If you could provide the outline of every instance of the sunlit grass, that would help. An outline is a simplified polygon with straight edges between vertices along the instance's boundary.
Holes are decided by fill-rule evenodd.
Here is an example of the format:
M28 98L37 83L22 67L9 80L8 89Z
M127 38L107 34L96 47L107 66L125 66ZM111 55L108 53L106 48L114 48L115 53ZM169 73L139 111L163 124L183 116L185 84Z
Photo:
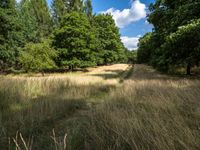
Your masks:
M100 149L155 149L165 149L169 150L176 149L198 149L200 146L200 95L200 80L192 80L169 77L156 73L152 68L144 66L136 66L135 71L132 77L124 82L123 86L111 92L106 101L97 107L93 114L92 125L88 131L91 138L94 137L91 143L92 144Z
M136 65L134 69L127 70L129 65L118 65L106 66L95 68L90 68L88 73L78 73L56 74L52 75L48 74L44 76L38 75L32 75L31 77L23 76L2 76L0 80L0 145L2 149L8 149L9 145L13 148L17 146L12 140L18 130L26 141L33 136L33 149L55 149L55 145L60 148L66 144L68 149L97 149L101 150L110 149L145 149L164 149L168 150L183 149L198 149L200 146L200 79L172 77L160 74L151 68L143 65ZM18 141L21 147L23 147L23 143L19 137ZM52 140L52 130L55 131L55 135L54 140ZM55 144L55 139L62 142ZM12 139L9 144L9 137Z

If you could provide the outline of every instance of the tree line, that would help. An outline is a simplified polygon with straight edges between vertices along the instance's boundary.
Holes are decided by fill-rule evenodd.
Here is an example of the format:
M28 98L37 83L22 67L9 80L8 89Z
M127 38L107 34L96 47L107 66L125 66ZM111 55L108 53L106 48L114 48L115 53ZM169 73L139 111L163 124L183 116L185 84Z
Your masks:
M137 55L138 62L142 63L146 63L152 65L162 71L168 72L172 72L179 68L185 67L187 75L191 74L191 68L195 66L199 66L200 58L200 0L155 0L157 1L149 6L150 13L148 16L148 20L154 27L152 32L145 35L139 40L139 46L138 50Z
M91 0L53 0L50 8L45 0L21 0L20 3L16 3L15 0L0 0L0 7L0 69L1 71L10 70L39 71L53 69L67 69L82 68L92 66L131 61L133 59L129 56L132 55L124 46L120 39L120 34L111 15L107 14L102 14L94 15Z

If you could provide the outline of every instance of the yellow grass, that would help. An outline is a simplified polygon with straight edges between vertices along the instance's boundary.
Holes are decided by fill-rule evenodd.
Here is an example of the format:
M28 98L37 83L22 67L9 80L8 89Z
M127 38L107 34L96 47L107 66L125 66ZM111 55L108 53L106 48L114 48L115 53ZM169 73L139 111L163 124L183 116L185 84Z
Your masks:
M33 137L33 142L32 149L67 149L97 149L101 150L110 149L124 150L133 149L160 149L168 150L183 149L199 149L200 145L200 80L166 76L160 74L150 67L142 65L135 65L133 70L130 65L123 64L116 64L118 65L105 66L94 68L88 68L89 72L84 73L46 74L44 77L39 74L35 74L30 77L26 75L15 76L11 75L5 76L1 76L0 81L0 146L2 149L15 148L17 143L12 140L12 138L16 139L16 132L19 131L22 138L17 138L17 142L22 148L26 142Z

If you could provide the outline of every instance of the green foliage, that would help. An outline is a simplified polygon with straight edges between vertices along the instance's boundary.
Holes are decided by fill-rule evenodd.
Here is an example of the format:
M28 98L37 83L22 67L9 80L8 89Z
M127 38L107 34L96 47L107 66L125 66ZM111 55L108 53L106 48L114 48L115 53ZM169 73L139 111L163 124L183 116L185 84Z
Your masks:
M147 33L146 35L141 38L140 38L138 46L139 46L137 54L137 59L139 63L146 63L150 62L152 50L151 43L152 45L152 35L153 37L152 33Z
M6 8L7 9L13 9L15 6L15 0L1 0L0 3L0 7L4 9Z
M30 0L32 7L34 11L33 17L37 18L36 19L36 22L38 26L37 26L39 31L39 35L38 36L42 38L45 37L46 37L51 33L52 27L52 20L49 10L46 0Z
M177 65L184 66L189 64L191 67L199 63L200 61L200 19L192 21L190 24L189 24L179 27L179 28L176 32L171 34L166 38L166 42L163 44L162 48L166 51L168 51L169 52L165 54L170 58L169 63L171 65Z
M137 63L137 54L138 54L136 50L132 50L132 51L127 50L126 53L127 58L127 62L132 64Z
M129 54L121 41L119 31L111 15L102 14L97 16L93 15L92 4L91 0L53 0L52 4L50 12L46 0L22 0L18 3L14 0L2 0L0 3L0 18L1 22L0 27L0 69L4 71L10 68L17 70L23 69L35 71L38 70L48 69L54 66L50 60L51 58L51 54L48 56L43 65L41 59L44 56L43 53L39 54L43 47L47 51L51 49L51 45L57 51L58 56L55 60L55 62L59 67L72 69L78 67L82 68L91 66L109 64L121 62L127 62ZM45 44L42 40L51 38L53 41L52 45ZM40 56L32 64L32 62L36 55Z
M84 11L87 15L89 19L90 17L91 19L93 11L92 2L91 0L86 0L84 3Z
M31 43L27 43L20 53L20 55L19 59L23 67L26 71L34 71L39 70L39 71L56 68L56 66L54 62L55 57L56 59L57 54L55 50L50 47L49 41L44 41L41 43L35 43L37 44Z
M95 42L94 37L95 39L94 33L91 32L91 27L87 17L86 14L82 13L72 12L73 13L68 13L63 19L61 23L59 28L54 32L54 39L53 44L56 48L59 54L59 58L56 63L60 66L65 67L69 67L72 69L78 67L84 67L91 66L95 65L95 61L94 54L92 50L95 48Z
M83 1L81 0L68 0L69 2L69 11L83 12Z
M37 26L37 21L36 17L34 13L34 10L30 1L28 0L22 0L19 5L18 10L19 8L19 18L22 25L23 31L23 36L26 42L38 42L40 40L38 36L39 35L38 24Z
M138 54L138 60L143 63L147 63L151 64L159 69L167 72L174 69L174 68L187 66L187 74L190 74L190 70L192 66L200 64L199 63L200 58L199 53L199 46L200 40L199 36L200 32L200 26L199 22L200 14L200 2L193 0L187 1L189 0L181 0L177 1L167 0L157 0L155 3L150 5L150 9L151 13L148 17L148 21L154 25L154 30L150 38L148 33L144 37L140 39Z
M60 22L63 16L67 13L67 9L66 9L64 0L53 0L52 3L51 10L52 8L52 15L54 23L54 24L58 25Z
M15 8L15 4L14 1L8 0L6 1L1 1L0 4L0 22L1 20L0 27L0 69L6 69L11 66L16 66L17 64L18 48L19 47L22 45L22 40L21 25L18 19L17 12Z
M103 64L109 64L111 63L123 61L123 60L126 56L125 55L125 50L124 46L121 41L120 37L119 30L116 26L114 21L111 15L106 14L101 14L94 17L94 24L96 32L96 38L99 40L95 43L97 43L97 49L96 53L97 53L98 60L102 60L101 61L96 63L101 65L103 58Z
M83 12L84 12L89 15L88 13L91 13L92 15L92 8L91 3L88 2L90 1L85 1L84 4L82 0L53 0L52 3L51 10L52 8L52 15L55 26L58 26L62 19L66 14L74 11L82 13Z

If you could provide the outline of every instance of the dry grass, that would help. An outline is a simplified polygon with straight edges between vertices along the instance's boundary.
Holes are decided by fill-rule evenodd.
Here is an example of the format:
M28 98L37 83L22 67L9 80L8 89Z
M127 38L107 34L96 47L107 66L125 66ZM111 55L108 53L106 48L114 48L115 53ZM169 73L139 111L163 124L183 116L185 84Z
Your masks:
M97 149L101 150L110 149L137 149L141 150L152 149L163 149L167 150L184 149L199 149L200 145L200 80L196 79L190 79L166 76L158 73L150 67L140 65L136 65L132 73L126 70L126 74L122 73L127 69L128 65L120 65L106 66L98 68L91 68L88 73L57 74L53 76L47 75L44 77L7 76L0 79L0 108L0 145L2 149L7 149L9 144L8 137L13 138L18 130L22 133L24 141L33 137L33 142L32 149L55 149L55 145L59 149L85 149ZM51 139L52 133L52 129L55 129L53 138L55 142ZM130 77L121 82L122 77L126 77ZM10 147L15 147L14 142L11 142Z
M8 147L8 138L13 138L18 130L28 139L30 135L38 139L32 147L36 149L42 145L44 145L44 149L55 148L51 143L51 139L49 138L51 134L52 128L56 127L58 123L71 119L73 115L82 110L88 110L98 99L104 97L110 90L115 88L119 83L120 74L124 72L127 69L128 65L114 65L107 68L110 68L109 72L106 67L91 68L91 72L85 73L77 72L79 73L53 74L54 75L46 74L43 76L39 74L34 74L30 76L25 75L15 75L1 76L0 79L0 147L7 149ZM118 72L114 70L118 68ZM105 75L109 78L104 78Z
M106 101L95 110L93 114L92 125L89 129L89 134L92 139L92 143L100 149L145 149L163 149L167 150L184 149L199 149L200 145L200 80L195 80L181 79L158 74L152 68L145 66L137 65L131 78L127 80L123 83L123 86L114 91L112 91Z

